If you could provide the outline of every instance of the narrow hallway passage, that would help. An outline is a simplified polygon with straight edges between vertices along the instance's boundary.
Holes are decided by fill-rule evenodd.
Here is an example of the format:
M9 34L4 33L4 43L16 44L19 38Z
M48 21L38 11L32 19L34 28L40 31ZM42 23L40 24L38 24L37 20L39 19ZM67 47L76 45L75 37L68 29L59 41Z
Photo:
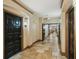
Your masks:
M33 0L35 1L31 0L4 0L3 7L4 5L4 13L3 11L4 15L4 59L68 59L68 57L72 59L72 55L73 53L73 58L75 57L74 55L75 51L74 44L75 42L74 37L75 39L74 34L74 28L76 27L73 27L75 23L74 24L74 18L73 20L73 21L70 21L69 20L70 17L70 20L72 20L72 17L74 17L74 9L71 13L67 13L68 10L72 8L72 7L69 6L73 6L73 8L74 8L73 3L72 4L73 0L66 0L68 1L64 0ZM69 55L71 51L71 56L68 55L68 53ZM68 36L69 34L70 35L69 37L71 38L68 38ZM73 23L71 25L71 22ZM74 38L73 39L73 40L70 39ZM71 29L72 27L72 31ZM73 34L73 38L72 36ZM70 47L69 45L70 43Z

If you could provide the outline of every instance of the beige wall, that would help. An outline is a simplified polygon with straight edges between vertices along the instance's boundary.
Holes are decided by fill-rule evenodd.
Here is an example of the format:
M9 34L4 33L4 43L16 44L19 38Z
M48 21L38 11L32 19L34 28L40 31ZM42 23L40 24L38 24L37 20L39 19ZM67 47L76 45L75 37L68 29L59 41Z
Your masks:
M29 37L30 35L29 40L30 38L29 43L31 44L36 41L38 40L42 40L42 36L41 38L42 34L41 33L42 25L39 24L41 24L40 19L41 21L40 17L39 17L35 15L34 15L30 18L29 25Z
M24 26L24 33L23 31L24 35L24 48L28 46L33 45L31 44L38 40L42 40L42 36L41 38L42 34L42 31L41 33L42 26L39 24L41 24L40 20L41 20L38 16L34 15L27 20L29 20L29 24L28 24L26 29Z
M62 15L61 19L62 17L61 22L61 51L64 52L65 52L65 13L62 13Z
M3 6L4 10L8 12L19 16L23 18L22 21L23 19L23 49L35 42L35 41L40 40L42 39L41 35L42 36L41 32L42 30L41 31L42 27L41 23L42 24L41 22L41 18L40 17L35 15L35 14L32 15L31 13L24 9L20 6L11 0L4 0L4 4L3 2L4 5ZM27 25L27 27L24 26Z

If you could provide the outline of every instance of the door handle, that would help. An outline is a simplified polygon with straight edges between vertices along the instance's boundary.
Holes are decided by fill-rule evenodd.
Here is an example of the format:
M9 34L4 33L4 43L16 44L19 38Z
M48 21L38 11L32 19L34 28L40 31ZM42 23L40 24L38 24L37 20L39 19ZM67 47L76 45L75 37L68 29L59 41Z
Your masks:
M18 36L22 38L22 35Z

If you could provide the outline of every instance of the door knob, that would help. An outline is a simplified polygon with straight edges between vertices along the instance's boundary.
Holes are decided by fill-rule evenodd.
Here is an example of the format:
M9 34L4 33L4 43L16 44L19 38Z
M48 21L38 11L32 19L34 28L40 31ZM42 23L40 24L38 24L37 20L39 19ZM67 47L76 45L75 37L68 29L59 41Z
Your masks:
M22 37L22 35L18 36L21 37Z

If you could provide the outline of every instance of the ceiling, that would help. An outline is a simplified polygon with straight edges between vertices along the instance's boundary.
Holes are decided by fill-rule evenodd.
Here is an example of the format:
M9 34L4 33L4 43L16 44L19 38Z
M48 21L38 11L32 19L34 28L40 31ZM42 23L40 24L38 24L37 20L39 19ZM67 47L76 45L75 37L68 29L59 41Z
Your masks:
M61 7L60 9L61 4L61 1L59 0L21 0L24 4L34 11L40 15L48 17L60 17L61 13Z

